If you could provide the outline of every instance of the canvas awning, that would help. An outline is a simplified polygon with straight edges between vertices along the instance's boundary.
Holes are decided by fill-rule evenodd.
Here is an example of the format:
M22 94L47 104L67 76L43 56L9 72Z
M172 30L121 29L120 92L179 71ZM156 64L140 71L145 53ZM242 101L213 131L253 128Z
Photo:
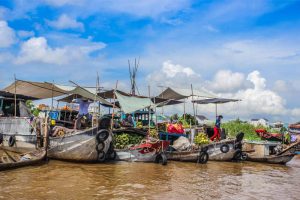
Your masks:
M36 82L28 81L18 80L13 83L7 87L3 89L4 91L15 94L14 93L16 92L16 94L28 96L33 97L39 99L44 99L59 96L66 94L67 94L67 89L54 84L45 82Z
M14 94L16 91L16 94L28 96L38 99L43 99L55 97L65 95L80 95L80 96L88 99L93 100L95 99L95 94L90 91L92 89L86 89L82 87L78 86L77 87L60 85L46 82L37 82L18 80L13 83L7 87L3 89L4 91L9 92ZM96 95L96 101L100 101L101 103L110 104L112 104L102 98Z
M135 111L143 109L149 107L154 106L154 105L150 98L144 98L133 96L129 96L123 95L117 91L115 93L120 105L121 109L126 113L131 113Z
M219 98L212 98L210 99L195 100L191 101L194 103L201 104L221 104L225 103L234 102L241 101L237 99L233 99Z
M171 88L169 87L161 93L158 97L166 99L171 99L178 100L186 98L193 96L203 97L210 98L215 98L216 96L207 92L203 90L193 90L193 92L192 93L191 89L187 89Z

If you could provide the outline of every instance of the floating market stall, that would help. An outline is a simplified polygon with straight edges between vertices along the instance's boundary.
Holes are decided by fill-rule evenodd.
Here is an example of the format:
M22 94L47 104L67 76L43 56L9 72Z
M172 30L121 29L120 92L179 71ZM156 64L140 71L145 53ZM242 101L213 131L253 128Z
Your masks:
M58 127L60 134L54 137L50 137L50 142L48 151L48 156L52 158L74 161L82 161L86 162L91 161L103 161L110 157L114 157L115 152L112 149L112 134L110 130L108 130L110 123L106 120L101 121L94 127L83 130L69 130L64 127ZM91 100L98 101L105 104L111 104L107 101L88 90L79 86L73 87L69 86L65 86L44 82L36 82L17 80L3 90L11 93L29 96L39 99L43 99L56 97L64 95L76 95ZM23 136L25 137L30 137L30 142L36 143L40 133L42 123L36 123L32 125L35 134L29 134ZM20 142L17 139L11 147L17 150L19 149ZM11 137L15 137L15 133L8 133ZM38 121L45 121L45 119L35 119Z

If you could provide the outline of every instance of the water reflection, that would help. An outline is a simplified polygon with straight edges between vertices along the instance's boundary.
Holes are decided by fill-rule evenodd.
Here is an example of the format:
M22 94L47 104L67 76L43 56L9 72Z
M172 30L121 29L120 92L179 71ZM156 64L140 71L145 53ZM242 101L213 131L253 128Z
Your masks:
M0 199L134 199L242 199L295 199L299 198L298 193L300 186L300 159L298 158L291 162L288 166L274 165L246 162L242 163L210 162L205 165L191 163L171 162L166 166L150 163L130 163L124 162L100 164L78 164L56 161L51 161L47 164L42 166L30 167L4 172L0 172Z

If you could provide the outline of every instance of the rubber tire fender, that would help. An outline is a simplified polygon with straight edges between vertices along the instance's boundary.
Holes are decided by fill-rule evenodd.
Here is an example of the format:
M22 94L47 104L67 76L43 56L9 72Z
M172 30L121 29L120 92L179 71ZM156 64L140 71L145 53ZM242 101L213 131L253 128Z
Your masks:
M97 133L96 138L98 142L99 144L99 142L103 142L108 138L110 134L108 130L104 129L102 129Z
M234 154L233 156L233 160L241 160L242 152L240 149L237 149Z
M16 139L14 135L13 135L9 137L8 143L9 147L15 146L13 145L16 143Z
M111 160L115 160L117 155L116 151L113 150L111 153L108 153L106 154L108 159Z
M228 144L223 144L222 146L221 144L220 150L222 153L226 153L229 152L230 147L229 146Z
M197 162L197 163L206 164L208 162L209 158L209 156L207 152L201 151L198 157Z
M243 161L247 160L248 156L249 155L245 152L242 152L240 160L241 159Z
M97 160L100 162L104 162L106 159L106 153L103 151L98 151L100 152L96 152L98 153Z
M4 143L3 142L3 135L4 134L0 133L0 144Z
M208 146L204 146L206 147L202 147L201 150L203 152L207 152L209 148Z
M157 155L155 159L155 163L161 163L163 165L167 165L167 156L163 153L161 153Z
M103 151L105 147L105 143L102 141L98 142L98 143L96 147L97 152Z

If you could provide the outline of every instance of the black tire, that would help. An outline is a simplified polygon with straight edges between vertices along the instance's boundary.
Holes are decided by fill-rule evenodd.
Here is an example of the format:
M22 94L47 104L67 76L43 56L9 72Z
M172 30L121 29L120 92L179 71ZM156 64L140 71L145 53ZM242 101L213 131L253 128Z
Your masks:
M16 143L16 139L15 136L10 136L8 142L9 147L15 146L13 145Z
M165 154L163 153L159 154L158 154L155 159L155 163L161 163L163 165L167 165L167 158Z
M104 151L99 151L98 154L98 161L100 162L104 162L106 159L106 155Z
M109 154L113 153L114 149L113 142L111 142L107 152Z
M3 142L3 135L4 134L0 133L0 144L4 143Z
M115 160L117 155L116 151L113 150L111 153L108 153L106 154L108 159L111 160Z
M229 146L228 144L223 144L222 146L221 144L220 150L222 153L226 153L229 152L230 147Z
M100 119L98 125L99 129L110 129L111 125L111 119L107 117L104 117Z
M240 133L236 135L236 139L235 142L238 143L242 142L242 141L244 137L244 133L242 132L240 132Z
M201 150L203 152L207 152L209 148L207 147L209 146L204 146L206 147L202 147Z
M237 149L234 154L233 156L233 160L241 160L242 152L240 149Z
M208 162L209 156L207 152L205 152L201 151L198 157L197 163L206 164Z
M101 141L97 144L96 148L97 152L103 151L105 147L105 143L102 141Z
M241 157L242 162L243 161L247 160L248 156L248 154L244 152L242 152Z
M100 141L101 142L105 141L109 136L109 134L110 134L108 130L103 129L101 130L97 133L96 138L99 144Z

